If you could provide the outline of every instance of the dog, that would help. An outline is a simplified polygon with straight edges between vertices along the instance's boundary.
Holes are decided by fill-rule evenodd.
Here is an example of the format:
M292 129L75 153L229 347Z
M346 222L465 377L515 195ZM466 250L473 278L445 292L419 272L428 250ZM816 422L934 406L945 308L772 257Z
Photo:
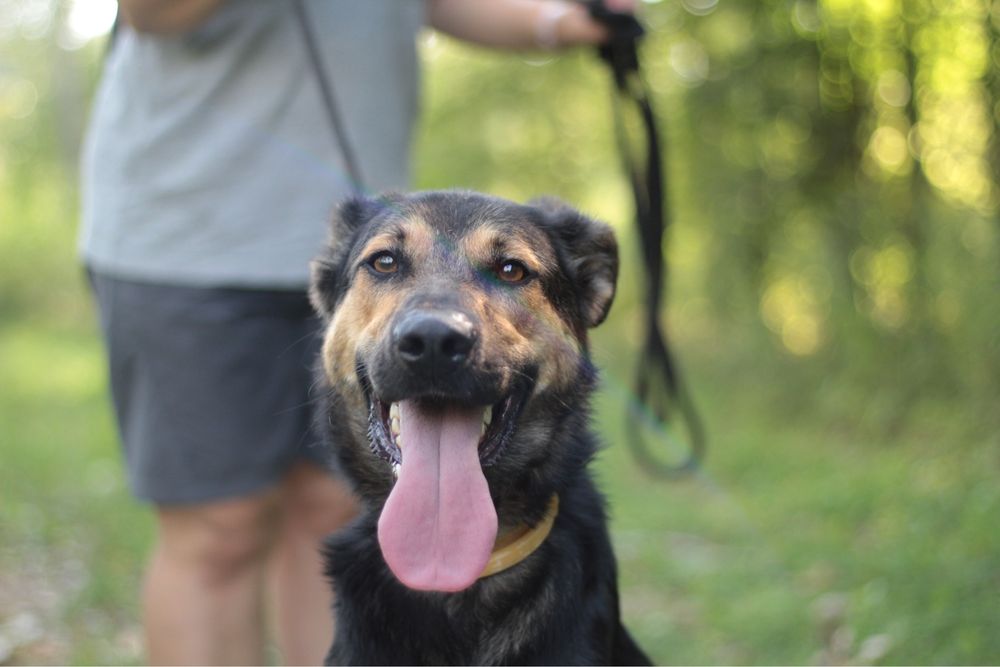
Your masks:
M313 264L309 297L326 324L318 373L322 396L319 423L337 466L353 486L364 507L360 517L326 544L327 571L336 592L336 638L326 660L331 664L651 664L621 623L615 561L608 533L604 501L586 469L598 446L588 426L588 399L597 377L588 355L588 330L604 320L613 300L618 266L617 247L611 228L553 199L523 205L473 192L439 191L349 199L338 208L328 249Z

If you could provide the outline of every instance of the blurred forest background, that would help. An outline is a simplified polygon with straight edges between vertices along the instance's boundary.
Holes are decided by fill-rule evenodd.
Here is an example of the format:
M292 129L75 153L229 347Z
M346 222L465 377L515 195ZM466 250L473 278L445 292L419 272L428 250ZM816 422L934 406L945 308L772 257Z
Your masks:
M623 440L640 318L641 275L628 195L614 143L608 75L592 53L512 56L474 49L431 34L423 36L424 110L416 156L417 187L472 187L516 199L553 193L616 225L623 249L621 296L593 344L604 373L596 420L608 444L595 469L612 502L613 534L621 563L624 613L641 642L661 663L997 663L1000 659L1000 139L1000 0L661 0L640 7L651 32L642 52L668 150L668 178L675 223L669 237L670 305L663 315L712 440L704 468L692 478L666 483L639 469ZM75 255L77 154L114 7L108 0L1 0L0 5L0 663L142 663L136 594L151 533L148 514L130 500L123 482L91 301ZM662 452L676 458L683 449L674 442Z

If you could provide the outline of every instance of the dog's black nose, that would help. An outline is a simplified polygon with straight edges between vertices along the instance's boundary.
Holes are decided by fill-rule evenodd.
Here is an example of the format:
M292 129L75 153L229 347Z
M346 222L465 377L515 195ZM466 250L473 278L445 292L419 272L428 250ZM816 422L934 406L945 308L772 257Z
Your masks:
M472 320L461 311L419 311L407 315L398 322L393 332L396 351L400 359L414 370L426 374L449 372L463 365L468 358L476 342L478 334Z

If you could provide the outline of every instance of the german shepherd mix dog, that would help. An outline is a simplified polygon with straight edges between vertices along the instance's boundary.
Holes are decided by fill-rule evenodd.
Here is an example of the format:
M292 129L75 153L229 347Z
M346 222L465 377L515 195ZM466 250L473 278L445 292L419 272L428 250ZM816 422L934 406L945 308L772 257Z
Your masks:
M337 593L337 637L326 661L345 664L650 664L620 622L615 561L608 536L603 500L586 469L597 447L588 427L588 398L596 379L588 358L587 331L605 319L615 290L618 251L611 229L551 200L524 206L474 193L447 191L351 200L342 205L333 226L333 244L314 265L311 298L327 322L322 360L322 429L334 448L336 461L367 507L360 519L328 543L328 569Z

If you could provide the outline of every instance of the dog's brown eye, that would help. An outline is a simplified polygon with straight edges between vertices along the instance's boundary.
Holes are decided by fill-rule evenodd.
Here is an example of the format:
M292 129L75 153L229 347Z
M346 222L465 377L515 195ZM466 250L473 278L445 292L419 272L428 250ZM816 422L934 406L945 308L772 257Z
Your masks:
M388 251L384 251L374 256L369 263L376 272L384 274L389 274L397 272L399 264L394 255Z
M525 266L520 262L513 260L505 260L498 265L497 274L501 281L512 283L519 283L525 280L528 276L528 272Z

